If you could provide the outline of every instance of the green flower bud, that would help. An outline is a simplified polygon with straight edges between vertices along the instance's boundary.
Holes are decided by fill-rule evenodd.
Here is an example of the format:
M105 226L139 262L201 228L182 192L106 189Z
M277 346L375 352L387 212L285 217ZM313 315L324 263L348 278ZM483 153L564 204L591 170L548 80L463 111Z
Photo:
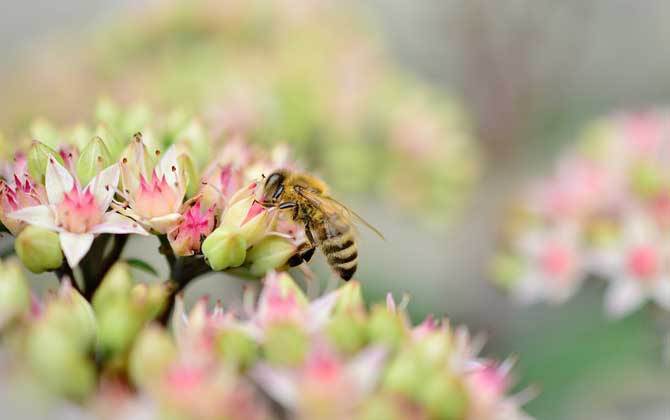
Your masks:
M246 198L236 200L237 196L233 196L231 200L234 203L229 207L228 207L222 217L221 225L235 228L240 227L245 220L254 201L254 197L250 196ZM242 194L248 194L245 190Z
M266 335L263 347L266 359L272 363L292 366L296 366L303 362L309 349L309 339L303 330L294 324L286 323L279 323L271 326Z
M411 350L405 349L398 354L388 366L383 380L382 385L385 389L400 393L408 397L413 398L417 397L417 389L425 379L425 375L432 375L432 367L419 360Z
M98 313L98 346L103 355L108 358L121 354L130 348L135 338L142 328L145 322L145 318L139 309L133 305L127 300L118 300L104 308L102 312Z
M104 277L100 285L93 296L92 303L95 312L99 314L104 310L106 306L110 305L119 300L127 300L131 289L134 283L131 274L129 265L124 262L117 262L111 268Z
M95 136L101 138L108 150L112 161L118 161L125 147L127 142L122 139L118 134L112 132L106 124L101 124L96 127Z
M225 226L221 226L212 232L203 242L201 248L202 252L206 259L207 263L211 266L213 270L218 271L233 267L238 267L244 262L246 255L246 251L247 245L245 240L240 234L239 229L237 229Z
M77 147L78 150L82 150L88 143L92 136L92 134L88 128L84 124L80 123L73 127L69 135L72 140L73 144Z
M197 172L192 160L189 155L185 154L180 154L178 157L178 163L179 167L183 169L185 175L186 189L186 193L188 197L192 197L196 195L201 185L200 183L200 179Z
M360 283L352 280L348 282L343 286L338 289L338 295L334 310L334 313L345 312L358 312L356 313L364 312L365 308L361 290Z
M27 356L29 365L41 381L55 393L77 400L83 400L93 392L96 385L95 369L85 353L77 345L66 332L47 322L39 322L30 332L27 341Z
M14 246L18 256L26 268L34 273L41 273L45 271L54 270L58 268L62 265L63 255L61 250L59 237L56 232L33 225L29 225L17 236Z
M132 349L129 359L129 374L131 379L135 385L145 387L160 380L170 366L177 359L177 349L172 339L166 330L157 325L151 325L143 330L138 337Z
M390 311L381 305L373 307L368 322L368 334L371 342L386 345L393 349L398 348L403 342L406 337L407 331L400 314Z
M0 328L4 327L4 323L18 315L27 312L30 307L30 289L21 271L21 268L15 260L8 260L10 261L0 262L0 321Z
M464 418L468 405L468 397L467 392L463 384L454 377L442 372L438 371L423 380L419 387L418 399L431 415L431 418L442 419L459 419Z
M249 271L254 276L262 276L270 270L284 266L291 256L295 254L297 250L296 246L291 243L288 239L275 235L269 235L249 250L247 254L246 263L249 264Z
M95 315L91 306L86 299L73 288L68 281L61 286L57 298L49 302L45 311L44 322L59 328L65 334L82 350L86 350L90 349L95 340L97 332L97 323Z
M341 312L335 314L329 323L326 329L327 334L331 342L336 348L342 352L350 354L360 350L366 344L367 338L367 334L365 320L362 314L347 312Z
M77 177L82 185L86 185L100 172L113 163L112 158L108 149L103 141L100 137L93 137L81 152L77 161L76 166Z
M218 335L216 343L216 350L223 360L232 365L245 369L249 367L255 361L258 356L258 349L256 344L248 335L241 331L233 329L225 329Z
M30 174L35 180L39 180L44 185L47 162L49 155L53 156L61 165L64 165L63 160L59 153L43 143L36 140L34 140L29 150L27 160L28 158L28 169Z
M166 286L161 283L154 283L149 285L145 284L138 284L133 287L130 292L130 301L143 315L144 319L147 321L154 319L159 314L160 314L166 303L168 292Z

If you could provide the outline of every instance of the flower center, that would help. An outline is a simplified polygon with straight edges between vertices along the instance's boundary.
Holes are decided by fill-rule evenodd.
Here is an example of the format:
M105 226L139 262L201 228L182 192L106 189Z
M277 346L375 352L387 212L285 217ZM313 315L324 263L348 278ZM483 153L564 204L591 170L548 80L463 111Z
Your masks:
M135 202L133 209L142 217L149 219L166 215L175 212L178 198L174 189L168 184L164 175L159 179L155 172L152 175L151 182L149 182L141 175L140 182L140 187L135 197Z
M633 249L630 253L628 259L628 267L631 273L636 277L642 279L648 279L654 276L657 272L659 268L659 257L657 252L652 246L640 246Z
M94 195L88 189L82 192L74 185L71 191L65 193L62 201L57 208L57 215L59 224L68 231L74 233L83 233L87 232L94 226L100 223L102 219L102 213L98 208Z

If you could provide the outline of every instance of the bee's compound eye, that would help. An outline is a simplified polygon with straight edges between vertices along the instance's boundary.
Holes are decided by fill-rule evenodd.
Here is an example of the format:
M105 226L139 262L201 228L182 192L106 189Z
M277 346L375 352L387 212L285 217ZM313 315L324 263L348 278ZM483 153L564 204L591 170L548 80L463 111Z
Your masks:
M268 176L265 185L265 193L276 199L283 191L283 182L285 178L281 173L275 172Z

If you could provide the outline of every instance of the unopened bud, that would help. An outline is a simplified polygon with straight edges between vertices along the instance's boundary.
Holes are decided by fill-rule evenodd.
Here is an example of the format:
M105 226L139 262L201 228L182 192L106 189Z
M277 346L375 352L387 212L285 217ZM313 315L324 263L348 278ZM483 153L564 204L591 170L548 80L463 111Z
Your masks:
M201 248L207 262L213 270L218 271L233 267L238 267L245 261L247 244L245 240L240 234L239 229L232 228L225 226L221 226L212 232L203 242Z
M86 353L79 348L69 335L57 326L47 322L40 322L31 330L27 340L27 353L29 365L41 381L54 392L65 397L77 400L83 400L93 392L96 384L95 370L91 361Z
M30 290L26 281L21 271L20 265L13 259L8 261L0 262L0 329L7 322L15 317L28 311L30 307Z
M351 354L361 349L366 344L367 338L367 334L365 320L362 314L350 312L341 312L335 314L328 324L326 329L329 340L336 348L344 353Z
M422 382L419 387L418 399L431 415L431 418L446 419L459 419L465 416L468 405L468 397L467 392L463 384L458 381L455 377L446 373L438 371L426 378Z
M168 294L166 286L162 283L154 283L150 284L136 284L131 290L130 299L132 304L142 313L145 320L149 321L155 318L162 310L166 302Z
M33 225L28 225L17 237L14 245L17 254L26 268L34 273L40 273L58 268L62 265L63 257L58 234L56 232Z
M109 166L113 163L110 152L101 138L97 136L91 139L81 152L76 164L76 171L78 179L82 185L86 185L99 173L105 168Z
M199 177L197 171L193 162L190 156L184 153L183 153L178 156L177 160L179 167L183 170L185 179L186 187L186 194L188 197L192 197L196 195L198 190L201 186Z
M256 359L258 355L258 351L256 343L248 335L241 331L233 329L225 329L217 336L217 352L226 362L234 366L244 369L248 368Z
M268 235L260 242L250 249L247 255L246 261L249 265L250 273L254 276L261 276L274 269L279 268L285 265L291 256L295 254L297 250L296 246L291 243L288 239L275 235Z
M129 349L138 333L139 333L145 321L143 314L128 300L118 300L107 305L102 312L96 312L98 316L98 346L102 353L106 357L112 357L120 354Z
M157 325L151 325L143 330L137 338L132 349L129 360L129 371L130 377L135 385L140 386L146 386L160 381L161 377L168 369L171 364L176 360L177 354L177 349L172 339L166 330Z
M126 141L125 141L116 133L112 133L106 124L101 124L96 127L95 136L101 138L110 154L112 161L118 161L118 160L126 145Z
M61 286L56 298L49 302L45 311L44 322L58 327L63 333L67 334L76 345L83 351L89 350L95 341L97 330L97 323L95 315L91 306L87 300L72 286L69 279L66 279Z
M386 345L390 348L395 349L399 347L406 337L407 331L404 322L399 313L394 312L389 310L383 306L379 305L372 308L368 324L368 332L371 342Z
M62 158L58 153L48 146L36 140L34 140L28 152L28 169L31 176L43 184L45 183L45 177L47 164L49 156L53 156L62 166L64 162Z
M110 269L104 277L100 285L93 296L92 303L96 313L102 312L106 306L110 305L119 300L127 300L127 297L133 285L133 280L130 272L130 268L128 264L124 262L116 262Z
M269 362L282 365L296 366L304 361L309 349L309 339L303 330L296 325L291 323L279 323L271 326L267 332L264 343L264 352L266 357Z
M365 309L360 283L356 281L350 281L338 289L338 295L334 310L335 313L346 312L362 313Z

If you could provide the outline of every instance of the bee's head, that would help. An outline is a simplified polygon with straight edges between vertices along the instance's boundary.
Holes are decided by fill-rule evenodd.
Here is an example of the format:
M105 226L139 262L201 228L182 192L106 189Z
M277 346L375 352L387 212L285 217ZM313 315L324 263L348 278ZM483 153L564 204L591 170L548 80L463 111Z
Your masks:
M265 182L264 187L264 201L268 202L273 204L278 202L281 196L284 191L284 185L285 175L280 172L274 172L268 176Z

